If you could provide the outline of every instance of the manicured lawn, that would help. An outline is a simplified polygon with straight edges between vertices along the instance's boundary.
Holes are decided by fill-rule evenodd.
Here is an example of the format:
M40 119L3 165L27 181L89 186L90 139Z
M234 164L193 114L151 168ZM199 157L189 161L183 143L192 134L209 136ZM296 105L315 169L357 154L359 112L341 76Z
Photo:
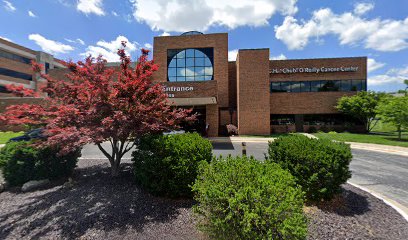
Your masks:
M23 132L0 132L0 144L4 144L11 138L19 136L23 134Z
M397 133L391 132L393 133L381 133L383 134L377 133L366 134L344 133L315 133L314 135L319 138L326 139L341 141L350 142L370 143L397 146L408 147L408 133L404 132L402 136L402 140L397 140Z

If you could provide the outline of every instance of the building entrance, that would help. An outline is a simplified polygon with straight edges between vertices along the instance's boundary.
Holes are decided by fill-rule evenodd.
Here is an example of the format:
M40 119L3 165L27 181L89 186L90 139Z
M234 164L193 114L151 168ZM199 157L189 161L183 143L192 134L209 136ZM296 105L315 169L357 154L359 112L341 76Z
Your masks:
M189 123L185 122L181 124L182 129L186 131L187 132L196 132L203 136L207 135L206 134L206 107L204 106L200 107L193 107L192 115L193 114L197 114L197 118L195 122Z

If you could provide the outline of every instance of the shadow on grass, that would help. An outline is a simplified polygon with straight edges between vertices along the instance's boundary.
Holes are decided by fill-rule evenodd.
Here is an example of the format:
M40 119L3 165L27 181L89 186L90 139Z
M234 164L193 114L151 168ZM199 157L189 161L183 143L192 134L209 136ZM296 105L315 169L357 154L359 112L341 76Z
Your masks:
M11 207L14 209L0 212L0 239L14 238L10 234L14 231L31 239L36 239L44 237L48 238L50 234L54 238L51 232L56 232L59 238L73 239L82 236L90 229L109 232L116 230L120 232L130 227L140 232L146 224L166 222L175 218L178 214L180 208L190 208L193 204L192 200L174 200L154 197L142 191L134 184L131 169L131 164L124 164L124 169L119 178L111 178L109 169L105 166L97 165L75 170L74 183L72 188L55 187L32 195L27 195L20 193L13 197L18 198L24 198L24 204Z

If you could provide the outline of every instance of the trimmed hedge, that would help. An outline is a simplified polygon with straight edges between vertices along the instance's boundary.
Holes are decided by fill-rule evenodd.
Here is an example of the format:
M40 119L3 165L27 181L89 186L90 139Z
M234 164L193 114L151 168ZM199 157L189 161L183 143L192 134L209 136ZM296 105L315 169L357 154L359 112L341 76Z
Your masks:
M288 170L297 180L297 183L302 186L308 200L318 201L322 199L329 200L341 191L341 184L345 183L351 176L349 167L352 157L350 146L341 142L333 142L329 140L321 139L311 139L305 136L299 134L279 138L269 144L267 161L277 163L284 169Z
M38 148L31 146L32 142L19 141L21 142L10 142L0 149L0 167L2 170L4 177L9 184L13 186L24 184L26 182L31 180L50 179L52 180L64 177L68 177L76 166L78 159L81 155L80 149L64 156L57 156L57 150L48 147L46 148Z
M175 197L192 197L191 187L197 175L198 164L202 161L211 161L212 155L212 146L210 142L196 133L187 133L183 134L146 136L137 143L137 150L132 153L132 160L134 163L134 173L137 183L155 195Z
M266 164L251 158L230 157L224 158L214 158L211 163L201 162L198 177L193 187L198 205L194 206L194 211L198 216L200 229L209 234L210 238L219 239L305 239L307 234L307 226L306 219L303 213L304 195L300 188L296 185L294 177L288 172L284 170L277 164Z

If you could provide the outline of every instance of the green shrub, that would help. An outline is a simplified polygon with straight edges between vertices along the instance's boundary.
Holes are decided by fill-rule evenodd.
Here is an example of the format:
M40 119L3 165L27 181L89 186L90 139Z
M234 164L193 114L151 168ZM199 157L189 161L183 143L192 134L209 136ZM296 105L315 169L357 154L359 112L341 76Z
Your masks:
M20 141L22 142L10 142L0 149L0 167L7 182L12 186L19 185L31 180L50 179L56 179L69 176L75 167L78 159L81 155L80 150L75 151L69 154L62 156L57 156L58 150L47 147L39 149L30 145L32 142Z
M333 142L329 140L321 139L311 139L302 135L292 135L287 137L283 137L269 143L268 156L267 161L278 163L283 168L288 170L297 179L297 183L301 185L303 190L306 194L307 199L317 201L323 199L328 200L332 198L335 194L340 192L340 185L346 182L352 176L349 167L352 156L349 145L339 142Z
M214 158L211 163L202 162L199 169L199 175L193 187L198 205L194 206L194 211L198 216L200 228L212 238L219 239L306 239L307 225L303 211L304 195L300 188L296 185L293 176L276 164L265 164L254 159L245 157L230 157L224 158Z
M150 192L156 195L175 197L185 196L192 197L191 187L197 175L198 165L200 161L211 161L212 155L212 146L210 142L196 133L187 133L185 134L147 136L141 139L137 146L137 150L132 153L132 160L134 163L134 172L136 181Z

